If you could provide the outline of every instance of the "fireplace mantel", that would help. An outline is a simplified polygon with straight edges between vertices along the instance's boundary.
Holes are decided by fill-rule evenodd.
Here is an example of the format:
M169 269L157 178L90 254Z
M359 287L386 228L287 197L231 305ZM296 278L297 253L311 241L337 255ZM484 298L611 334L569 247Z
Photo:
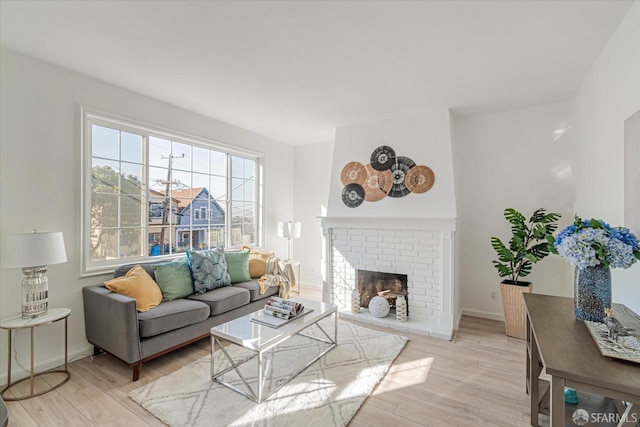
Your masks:
M336 228L345 228L364 229L368 228L381 229L431 230L451 232L456 230L456 218L431 218L409 217L360 217L356 216L342 217L326 217L320 217L321 223L323 229Z

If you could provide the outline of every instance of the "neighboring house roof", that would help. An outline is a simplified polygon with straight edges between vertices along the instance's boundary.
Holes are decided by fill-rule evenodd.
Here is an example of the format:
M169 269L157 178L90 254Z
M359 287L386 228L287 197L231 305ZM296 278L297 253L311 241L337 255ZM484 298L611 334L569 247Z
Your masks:
M151 197L150 202L156 203L159 201L154 201L153 198L160 198L164 199L166 197L165 196L164 192L158 191L151 189L149 191L150 199ZM177 206L179 206L179 200L177 200L174 195L174 197L170 200Z
M204 191L208 192L205 187L195 187L197 188L174 189L171 192L171 197L177 200L178 209L182 209L188 207L194 199L195 199ZM166 194L163 192L159 192L163 195Z
M193 202L197 200L203 201L205 200L209 200L209 191L204 187L176 189L171 191L171 195L174 200L176 200L179 212L181 212L190 207ZM224 211L215 199L210 199L212 205L224 215ZM165 192L157 192L163 196L164 196Z

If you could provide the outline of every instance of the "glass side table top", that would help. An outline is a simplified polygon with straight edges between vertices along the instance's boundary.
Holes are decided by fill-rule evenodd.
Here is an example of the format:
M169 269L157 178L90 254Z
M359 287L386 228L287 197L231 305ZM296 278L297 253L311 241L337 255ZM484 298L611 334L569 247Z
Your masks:
M291 300L302 303L306 309L312 309L313 311L303 316L277 328L262 325L251 320L255 314L253 313L237 318L223 324L211 328L211 335L219 337L248 349L256 350L260 350L295 334L333 313L337 313L337 307L333 304L310 300L302 298L292 298ZM265 304L269 300L265 298Z

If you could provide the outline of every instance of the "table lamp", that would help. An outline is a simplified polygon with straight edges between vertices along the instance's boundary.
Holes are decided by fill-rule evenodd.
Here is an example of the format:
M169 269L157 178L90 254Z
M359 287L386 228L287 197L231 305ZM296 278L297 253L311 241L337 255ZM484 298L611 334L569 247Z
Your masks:
M291 255L292 253L292 239L300 238L301 234L301 222L296 222L289 221L287 222L278 222L278 237L288 238L288 260L292 259Z
M31 233L25 233L10 235L6 241L6 245L3 251L3 266L7 268L21 268L25 276L22 281L22 319L35 318L46 314L48 310L48 280L45 275L48 265L67 262L64 240L62 232L46 232L40 233L35 230Z

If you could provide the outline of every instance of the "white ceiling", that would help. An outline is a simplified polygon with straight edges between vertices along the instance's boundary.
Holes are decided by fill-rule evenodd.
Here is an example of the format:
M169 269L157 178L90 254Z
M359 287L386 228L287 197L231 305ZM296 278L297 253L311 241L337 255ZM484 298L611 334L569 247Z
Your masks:
M459 114L476 114L569 99L630 7L632 1L393 1L59 1L0 1L0 42L8 48L287 143L298 144L331 140L338 126L416 114L449 107Z

